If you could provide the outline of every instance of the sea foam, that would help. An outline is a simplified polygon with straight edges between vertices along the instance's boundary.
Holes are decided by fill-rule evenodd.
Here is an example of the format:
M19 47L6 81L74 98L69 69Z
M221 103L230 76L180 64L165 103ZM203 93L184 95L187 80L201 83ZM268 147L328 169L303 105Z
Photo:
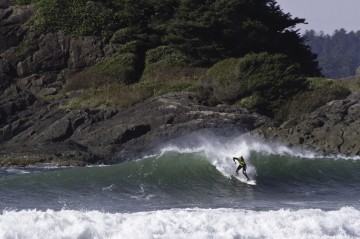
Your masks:
M16 211L4 211L0 216L0 238L125 238L225 238L308 238L360 238L360 211L350 207L345 207L335 211L323 211L319 209L306 209L295 211L291 210L265 211L256 211L237 209L175 209L158 211L131 213L105 213L97 211L73 211L69 210L55 211L51 210L43 211L32 210Z

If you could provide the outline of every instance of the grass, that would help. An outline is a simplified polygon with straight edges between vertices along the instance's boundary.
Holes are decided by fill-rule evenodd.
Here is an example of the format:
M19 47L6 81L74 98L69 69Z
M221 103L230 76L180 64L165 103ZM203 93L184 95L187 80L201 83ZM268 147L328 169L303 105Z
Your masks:
M303 115L309 113L331 101L336 100L343 99L347 97L351 92L350 90L338 84L333 81L328 81L330 82L322 86L302 92L296 95L289 101L283 105L277 113L275 118L280 122L283 122L289 119Z
M88 108L97 108L101 109L112 108L126 108L135 104L151 96L151 94L142 88L126 85L115 83L110 84L105 84L101 86L84 89L79 91L77 95L69 100L63 108L77 109Z
M120 81L114 81L108 77L101 77L97 74L92 74L87 71L83 73L79 73L81 77L77 76L69 79L64 90L65 94L71 95L71 92L78 92L62 107L65 108L77 109L88 108L99 108L103 109L110 108L126 108L153 96L157 96L171 92L192 92L197 90L198 80L205 71L205 69L197 68L171 67L160 69L149 74L138 83L128 85L123 83Z
M346 88L352 92L356 92L360 91L360 76L353 76L355 77L350 77L337 80L334 81L334 83L343 87Z

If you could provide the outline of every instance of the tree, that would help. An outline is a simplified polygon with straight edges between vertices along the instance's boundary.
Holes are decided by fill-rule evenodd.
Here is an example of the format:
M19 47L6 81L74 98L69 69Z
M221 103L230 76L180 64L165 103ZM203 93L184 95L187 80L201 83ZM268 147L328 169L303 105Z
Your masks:
M333 78L337 78L355 75L356 70L360 65L360 30L356 33L351 31L349 33L344 29L334 31L333 35L326 35L323 33L317 33L314 31L306 31L303 37L307 40L307 44L311 47L312 51L318 54L318 58L320 66L322 69L322 73L327 77Z
M208 67L221 60L231 57L241 57L249 53L267 52L272 53L280 53L288 56L298 63L303 72L307 75L316 75L320 73L316 60L316 56L310 50L309 46L305 45L304 40L294 28L298 23L305 23L304 19L294 18L283 12L274 0L137 0L107 0L103 1L71 0L66 1L54 0L33 0L37 9L36 24L45 31L51 31L62 30L70 34L81 35L95 35L102 36L118 44L126 44L131 41L137 41L139 58L144 60L145 53L149 50L164 46L181 51L189 60L189 66L195 66Z

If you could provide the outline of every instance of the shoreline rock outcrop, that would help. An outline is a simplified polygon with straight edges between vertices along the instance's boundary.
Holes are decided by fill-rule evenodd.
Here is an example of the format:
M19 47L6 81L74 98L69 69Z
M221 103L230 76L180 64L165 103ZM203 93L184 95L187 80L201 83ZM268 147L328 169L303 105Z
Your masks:
M55 103L45 105L38 109L37 102L23 112L17 113L18 119L10 124L5 124L0 130L1 143L0 148L0 166L21 165L28 163L53 163L75 165L82 165L96 163L117 163L122 161L141 157L158 151L159 147L170 140L195 132L203 130L217 131L223 134L236 131L245 133L264 125L273 126L271 120L266 117L239 108L226 106L211 107L199 105L195 93L169 93L169 94L149 99L130 108L122 111L114 110L63 110Z
M259 128L254 131L253 134L271 141L278 141L290 147L296 146L303 149L310 150L326 155L335 155L356 156L360 156L360 145L359 141L360 135L360 92L355 92L345 99L332 101L317 109L311 113L298 118L292 119L284 123L280 127L268 128Z

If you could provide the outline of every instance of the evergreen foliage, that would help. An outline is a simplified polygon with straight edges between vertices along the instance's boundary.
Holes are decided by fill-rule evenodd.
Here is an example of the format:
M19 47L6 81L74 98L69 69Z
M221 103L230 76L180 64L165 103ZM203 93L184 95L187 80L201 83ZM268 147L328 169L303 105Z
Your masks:
M347 32L343 29L335 31L333 35L327 35L321 32L317 33L313 30L305 32L304 36L307 40L307 44L311 47L312 51L318 55L319 64L322 69L323 75L330 78L337 78L355 75L357 69L360 65L360 31L356 32Z
M108 0L104 1L74 0L16 0L16 4L27 4L31 1L37 9L36 26L43 31L61 30L69 34L82 35L98 35L103 36L115 43L124 44L130 41L137 41L140 45L139 57L144 59L147 50L155 49L161 46L166 50L170 47L178 50L189 59L188 66L208 67L221 60L232 57L241 57L251 52L256 53L264 52L275 53L280 53L288 56L299 64L304 74L309 75L318 75L319 71L314 55L294 28L298 23L304 23L305 19L292 18L290 14L283 13L275 0L202 0L198 1L190 0Z
M278 54L261 53L259 54L249 54L241 58L235 58L227 59L216 64L210 68L203 78L200 88L204 99L216 100L220 102L231 104L236 103L250 109L272 117L282 104L299 92L306 89L306 80L302 77L299 65L293 63L286 55Z

